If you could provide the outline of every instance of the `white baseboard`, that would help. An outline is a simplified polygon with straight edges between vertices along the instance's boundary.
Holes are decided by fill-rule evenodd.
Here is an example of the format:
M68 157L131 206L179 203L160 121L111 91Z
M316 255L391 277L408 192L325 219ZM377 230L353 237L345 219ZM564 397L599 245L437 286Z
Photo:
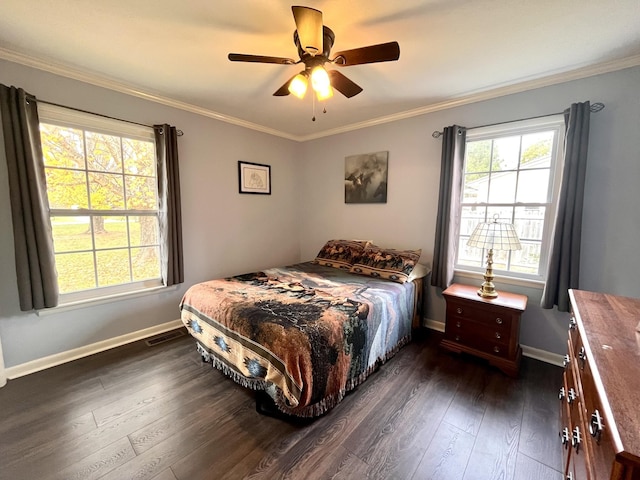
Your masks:
M525 345L521 345L524 356L545 362L557 366L563 366L563 356L558 354ZM427 328L441 332L445 332L445 323L443 322L430 319L426 319L425 324Z
M180 319L168 322L95 343L27 362L8 368L4 370L4 376L8 379L14 379L81 358L97 353L140 340L175 329L184 325ZM0 371L0 381L2 374Z

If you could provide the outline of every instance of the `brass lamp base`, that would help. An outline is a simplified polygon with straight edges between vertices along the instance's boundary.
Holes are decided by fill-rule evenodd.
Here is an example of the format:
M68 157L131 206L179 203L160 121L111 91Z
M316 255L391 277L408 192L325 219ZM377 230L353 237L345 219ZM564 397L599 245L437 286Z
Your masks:
M493 259L493 249L489 249L487 255L487 266L486 271L484 275L484 281L480 288L477 292L478 295L484 298L494 298L498 297L498 293L495 289L493 282L494 277L492 269Z

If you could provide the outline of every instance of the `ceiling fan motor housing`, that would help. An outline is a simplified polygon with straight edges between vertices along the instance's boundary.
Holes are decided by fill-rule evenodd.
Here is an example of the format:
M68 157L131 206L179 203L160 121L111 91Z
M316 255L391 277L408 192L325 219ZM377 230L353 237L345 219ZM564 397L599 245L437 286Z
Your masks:
M322 55L316 55L314 57L305 51L301 46L297 30L294 31L293 37L294 43L298 50L298 54L302 61L308 68L309 66L307 63L309 59L321 57L324 59L320 63L326 62L329 58L330 51L335 40L335 33L328 27L323 25L323 50Z

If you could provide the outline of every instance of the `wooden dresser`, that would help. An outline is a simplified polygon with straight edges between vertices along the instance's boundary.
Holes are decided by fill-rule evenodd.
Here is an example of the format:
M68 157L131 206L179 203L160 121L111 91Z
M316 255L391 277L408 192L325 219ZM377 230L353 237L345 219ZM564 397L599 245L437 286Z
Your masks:
M573 480L594 479L640 480L640 330L640 300L612 295L575 290L570 290L571 310L568 345L568 353L565 358L564 385L560 388L561 412L561 427L560 436L564 456L565 478Z
M527 303L527 296L500 291L497 298L484 298L477 295L478 286L454 284L442 292L447 304L446 313L445 335L441 343L442 347L457 353L463 352L487 359L490 363L512 376L517 375L522 354L522 350L519 343L520 319Z

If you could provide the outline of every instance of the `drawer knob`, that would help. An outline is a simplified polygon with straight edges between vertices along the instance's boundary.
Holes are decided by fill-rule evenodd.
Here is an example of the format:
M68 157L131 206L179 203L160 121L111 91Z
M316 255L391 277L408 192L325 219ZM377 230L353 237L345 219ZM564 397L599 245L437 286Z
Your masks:
M558 397L561 401L565 399L566 395L566 392L564 387L561 387L559 393Z
M597 408L592 415L589 426L589 430L591 435L595 438L598 443L600 442L601 436L603 429L603 425L602 418Z
M499 353L500 352L500 348L498 346L494 346L493 350L495 353Z
M562 445L567 449L568 448L569 440L570 442L569 437L570 435L568 427L566 427L560 431L560 437Z
M576 398L577 398L577 394L573 387L570 387L567 396L567 402L571 405Z
M456 309L456 313L458 314L462 314L463 310L461 307L457 307Z
M577 454L579 451L582 440L582 438L579 426L576 426L573 431L572 440L572 445L576 452Z
M459 341L458 342L460 341L460 336L458 335L455 336L455 341Z
M573 472L568 472L567 477L566 475L566 480L574 480Z
M497 339L501 339L501 334L498 332L495 333L495 338Z
M563 358L563 364L564 368L567 368L570 364L570 359L569 355L565 355Z
M503 321L502 318L498 317L496 319L496 323L500 325L504 322Z
M460 328L461 326L461 322L459 321L456 322L456 327Z
M572 315L570 319L569 326L569 330L575 330L577 327L577 323L576 318Z

